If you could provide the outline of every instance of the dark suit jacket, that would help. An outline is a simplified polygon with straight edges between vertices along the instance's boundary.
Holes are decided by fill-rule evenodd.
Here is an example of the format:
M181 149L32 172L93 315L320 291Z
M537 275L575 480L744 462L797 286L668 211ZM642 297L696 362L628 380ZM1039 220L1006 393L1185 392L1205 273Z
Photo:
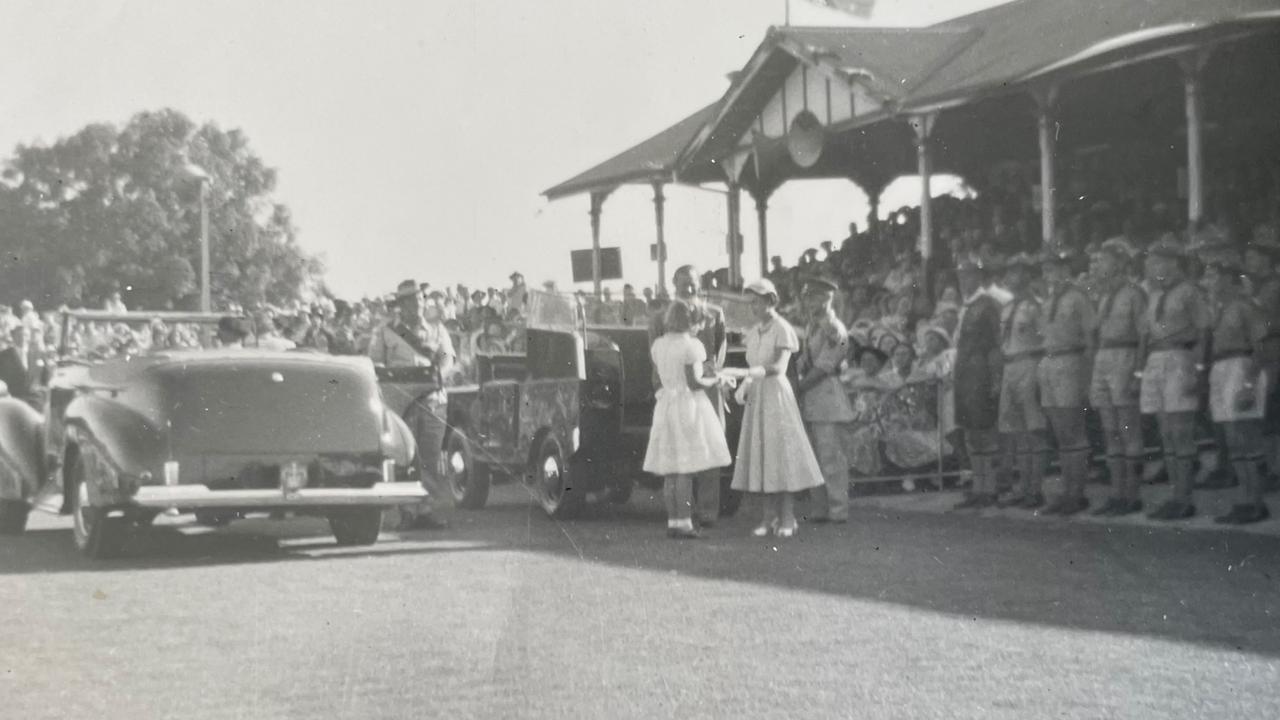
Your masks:
M998 401L997 390L1003 363L1001 352L1001 308L997 301L984 293L964 308L957 342L954 374L956 423L961 429L988 430L995 428L998 414Z
M7 383L9 395L21 399L28 399L32 396L28 372L18 349L10 346L0 351L0 381Z

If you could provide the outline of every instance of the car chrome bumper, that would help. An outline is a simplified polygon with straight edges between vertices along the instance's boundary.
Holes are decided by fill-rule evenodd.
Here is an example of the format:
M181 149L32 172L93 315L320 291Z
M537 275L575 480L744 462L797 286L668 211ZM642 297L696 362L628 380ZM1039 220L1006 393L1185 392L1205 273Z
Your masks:
M391 506L417 503L428 495L420 484L412 482L377 483L368 488L305 488L286 493L278 489L232 490L212 490L204 485L142 486L129 500L135 506L164 509L172 507L187 508L221 508L335 506Z

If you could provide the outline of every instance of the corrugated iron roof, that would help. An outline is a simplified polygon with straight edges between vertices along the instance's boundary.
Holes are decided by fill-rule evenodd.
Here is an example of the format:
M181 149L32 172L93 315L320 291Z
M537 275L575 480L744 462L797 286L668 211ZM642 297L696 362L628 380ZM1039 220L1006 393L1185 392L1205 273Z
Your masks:
M580 193L611 190L622 184L649 181L669 181L673 179L676 161L694 134L712 118L718 101L699 110L659 133L599 164L543 192L544 196L551 200Z

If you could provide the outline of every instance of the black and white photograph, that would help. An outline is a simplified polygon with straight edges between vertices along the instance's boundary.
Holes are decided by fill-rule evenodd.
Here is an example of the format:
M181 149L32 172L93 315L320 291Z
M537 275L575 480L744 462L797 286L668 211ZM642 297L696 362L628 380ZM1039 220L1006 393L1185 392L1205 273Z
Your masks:
M80 0L0 0L0 628L0 720L220 720L800 718L938 720L1280 718L1280 0Z

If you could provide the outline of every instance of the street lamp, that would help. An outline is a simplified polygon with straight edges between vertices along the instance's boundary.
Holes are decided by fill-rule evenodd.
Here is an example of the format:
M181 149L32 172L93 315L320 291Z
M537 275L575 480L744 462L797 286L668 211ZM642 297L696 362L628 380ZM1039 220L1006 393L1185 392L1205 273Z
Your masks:
M201 261L201 311L206 313L211 312L210 266L210 252L208 232L208 220L207 193L210 176L204 169L188 160L183 167L183 172L189 177L197 181L199 185Z

